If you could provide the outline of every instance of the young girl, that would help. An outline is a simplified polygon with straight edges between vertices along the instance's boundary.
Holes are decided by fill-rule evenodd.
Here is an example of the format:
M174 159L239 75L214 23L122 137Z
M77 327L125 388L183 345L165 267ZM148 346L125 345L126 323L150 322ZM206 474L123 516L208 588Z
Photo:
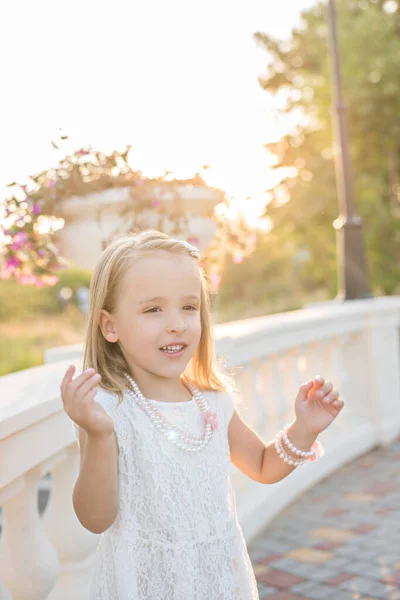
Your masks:
M90 598L94 600L254 600L258 598L257 586L237 517L232 483L231 462L253 480L268 484L278 482L303 463L316 458L320 450L315 439L338 415L344 404L331 384L318 377L301 387L295 401L295 420L266 445L242 420L235 408L231 387L215 366L210 328L209 303L203 274L197 263L199 255L195 247L158 232L145 232L119 239L102 253L93 274L83 373L73 379L74 367L68 368L61 386L63 404L78 433L81 453L80 473L73 492L74 509L82 525L92 532L101 533Z

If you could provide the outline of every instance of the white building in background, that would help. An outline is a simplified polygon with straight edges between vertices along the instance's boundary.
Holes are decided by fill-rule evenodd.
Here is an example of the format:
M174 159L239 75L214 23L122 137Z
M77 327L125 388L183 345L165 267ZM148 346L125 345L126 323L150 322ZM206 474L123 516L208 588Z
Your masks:
M73 197L61 203L56 215L65 219L65 225L57 234L56 241L63 257L75 264L85 268L91 269L103 248L103 243L117 230L124 234L130 226L130 219L126 216L121 216L121 212L130 200L130 188L111 188L111 189L81 197ZM212 216L215 206L224 200L224 193L218 190L199 185L190 186L182 184L176 186L176 191L180 196L182 208L188 219L188 232L185 232L185 238L189 237L198 238L200 250L204 250L216 234L217 226ZM141 221L145 220L146 228L157 228L160 216L156 209L142 214ZM176 202L176 195L171 193L169 197L162 191L163 202ZM166 222L164 232L172 233L172 223Z

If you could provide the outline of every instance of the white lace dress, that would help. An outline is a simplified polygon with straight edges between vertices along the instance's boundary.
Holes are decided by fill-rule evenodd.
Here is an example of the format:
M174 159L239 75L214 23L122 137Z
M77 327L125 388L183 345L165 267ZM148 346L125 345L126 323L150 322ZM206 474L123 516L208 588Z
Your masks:
M113 395L100 390L95 398L113 419L119 446L120 511L116 521L100 538L90 596L90 600L258 600L257 586L241 530L237 519L227 431L233 412L233 400L228 393L205 392L211 409L217 413L218 428L205 448L197 453L187 453L175 447L157 430L144 412L126 395L119 405ZM169 421L199 435L203 431L202 416L194 399L183 403L153 402Z

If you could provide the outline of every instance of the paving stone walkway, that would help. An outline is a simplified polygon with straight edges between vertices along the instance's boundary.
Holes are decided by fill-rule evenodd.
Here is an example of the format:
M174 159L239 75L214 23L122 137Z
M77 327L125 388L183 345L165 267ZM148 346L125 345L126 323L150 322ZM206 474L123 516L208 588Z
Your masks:
M400 600L400 440L386 448L375 450L349 464L317 485L277 517L264 532L250 544L248 550L253 563L259 587L260 599L277 600L317 600L321 599L340 600Z

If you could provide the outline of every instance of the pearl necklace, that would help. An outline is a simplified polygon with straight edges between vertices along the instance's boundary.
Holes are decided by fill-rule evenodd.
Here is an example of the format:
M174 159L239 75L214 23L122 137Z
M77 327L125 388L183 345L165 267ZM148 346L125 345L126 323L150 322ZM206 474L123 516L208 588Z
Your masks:
M194 387L188 386L197 404L205 419L205 428L202 436L196 436L170 423L158 409L143 395L135 381L126 373L126 378L130 385L127 389L127 393L143 410L147 415L157 430L164 435L171 444L187 452L192 453L202 450L209 442L212 436L213 431L217 429L217 421L216 414L210 411L207 401L202 393Z

